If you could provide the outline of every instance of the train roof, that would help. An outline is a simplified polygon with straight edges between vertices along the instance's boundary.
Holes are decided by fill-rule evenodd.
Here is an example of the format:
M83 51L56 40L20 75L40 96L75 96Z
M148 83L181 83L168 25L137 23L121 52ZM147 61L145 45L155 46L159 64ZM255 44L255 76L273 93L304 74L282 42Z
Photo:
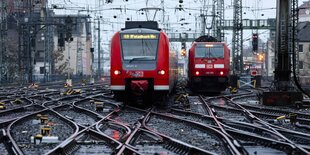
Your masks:
M141 28L152 29L158 31L162 30L159 28L158 27L158 23L155 21L126 21L125 24L125 28L124 28L121 30L132 29Z
M194 42L218 42L218 40L217 39L213 37L208 35L203 35L205 36L200 36L200 37L194 40Z
M145 29L137 28L134 28L130 29L121 29L123 30L119 32L122 33L133 33L137 34L144 33L156 33L157 34L161 31L150 29Z

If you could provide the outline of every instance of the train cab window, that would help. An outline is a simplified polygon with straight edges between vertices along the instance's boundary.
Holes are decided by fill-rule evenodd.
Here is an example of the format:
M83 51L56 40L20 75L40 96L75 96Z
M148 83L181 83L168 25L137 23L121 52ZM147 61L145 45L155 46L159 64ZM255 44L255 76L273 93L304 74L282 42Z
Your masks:
M195 58L224 58L224 47L222 46L214 46L210 47L202 46L196 46L195 51Z
M121 35L122 52L123 58L124 60L133 61L141 61L156 60L157 54L158 39L159 35L157 34L125 34Z

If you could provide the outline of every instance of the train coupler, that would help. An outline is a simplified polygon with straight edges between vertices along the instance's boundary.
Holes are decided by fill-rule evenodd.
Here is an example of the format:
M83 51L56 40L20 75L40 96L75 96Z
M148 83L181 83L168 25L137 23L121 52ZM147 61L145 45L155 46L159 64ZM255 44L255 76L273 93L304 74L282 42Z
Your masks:
M130 87L130 88L135 95L140 96L146 92L148 91L149 84L148 80L131 80Z

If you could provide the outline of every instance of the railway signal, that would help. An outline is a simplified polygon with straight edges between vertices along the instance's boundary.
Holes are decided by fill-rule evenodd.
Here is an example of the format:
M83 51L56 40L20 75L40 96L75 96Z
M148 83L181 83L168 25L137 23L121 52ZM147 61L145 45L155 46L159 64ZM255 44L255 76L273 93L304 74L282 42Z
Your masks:
M68 43L69 42L73 41L72 34L73 21L71 17L69 16L65 19L65 23L66 35L65 39Z
M264 61L265 56L264 53L257 53L257 60L261 62Z
M252 36L252 45L253 51L257 51L258 49L258 34L257 33L253 33Z
M184 57L186 56L186 50L183 48L182 47L180 54L183 58Z
M183 42L181 44L181 50L180 55L183 57L187 56L186 55L186 44L187 43Z

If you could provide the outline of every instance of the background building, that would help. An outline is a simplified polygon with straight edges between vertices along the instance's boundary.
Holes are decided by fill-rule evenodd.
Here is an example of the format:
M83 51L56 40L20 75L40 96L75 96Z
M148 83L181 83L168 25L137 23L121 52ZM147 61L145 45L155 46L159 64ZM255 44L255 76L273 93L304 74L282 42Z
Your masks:
M298 37L299 45L298 49L299 55L299 76L301 84L306 85L310 85L310 22L309 21L305 22L299 23L299 30Z
M299 12L298 35L298 51L297 51L299 55L298 70L298 76L301 84L304 85L309 85L310 83L310 30L310 1L307 1L302 4L299 8L301 8ZM273 79L275 67L275 36L272 32L267 42L266 64L267 68L267 75L272 81Z
M69 73L73 75L88 75L92 74L92 54L89 49L92 48L90 24L88 16L82 15L71 15L72 22L70 26L70 31L66 25L66 19L69 15L55 15L53 11L47 7L47 0L25 0L21 1L11 0L1 0L0 5L0 29L1 38L0 43L0 50L1 54L0 59L0 77L1 82L15 82L20 81L31 82L55 80L55 77ZM72 35L72 39L65 41L66 34L70 34ZM61 47L59 45L59 40L63 41ZM63 38L58 37L62 35Z
M310 1L304 1L302 5L300 5L299 16L299 21L301 22L310 21Z
M54 21L58 23L63 23L63 25L57 26L57 30L54 34L54 42L57 44L54 44L54 55L55 65L54 74L61 74L82 75L92 75L92 54L91 49L92 45L90 24L88 16L84 15L54 15ZM65 25L67 24L65 20L68 18L71 18L72 22L72 31L68 32ZM71 33L71 38L68 38L67 33Z

